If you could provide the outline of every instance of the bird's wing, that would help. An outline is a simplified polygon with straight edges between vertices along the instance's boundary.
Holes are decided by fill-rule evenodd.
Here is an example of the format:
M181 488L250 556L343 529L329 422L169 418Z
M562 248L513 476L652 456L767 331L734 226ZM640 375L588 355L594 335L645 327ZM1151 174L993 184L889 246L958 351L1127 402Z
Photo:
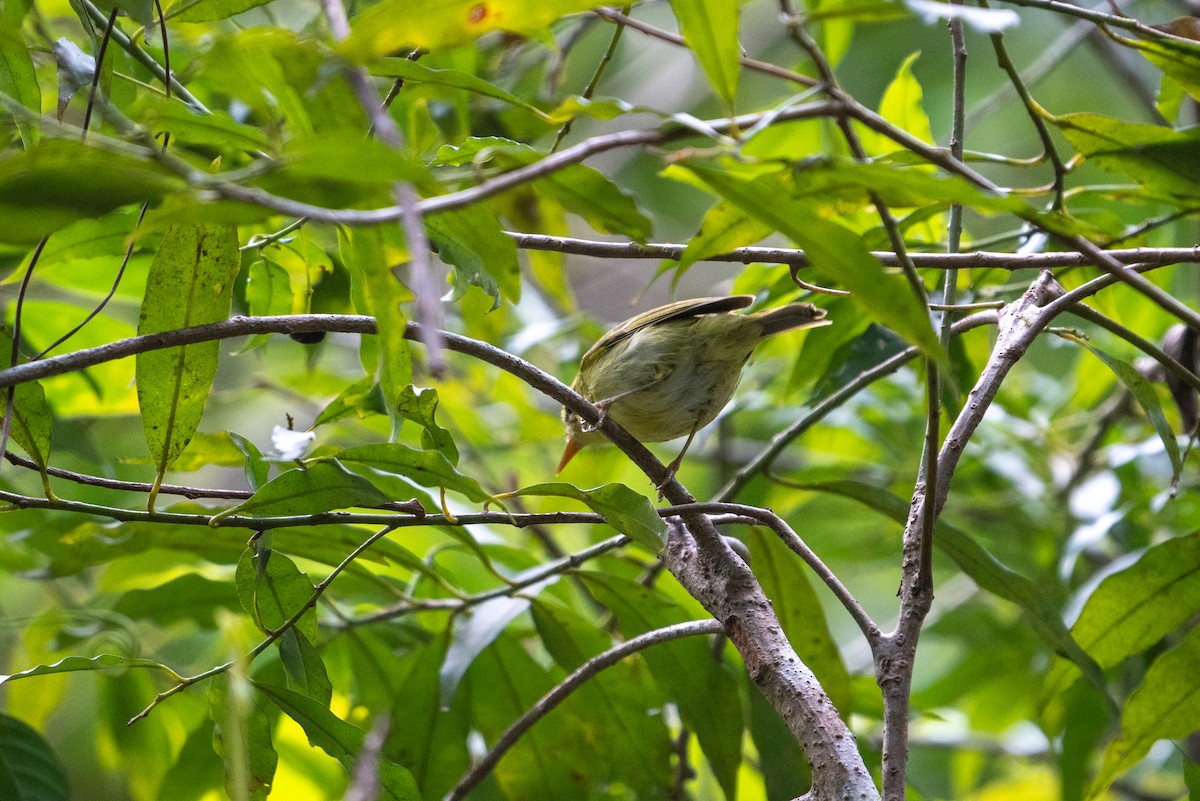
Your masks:
M683 300L652 309L619 324L602 336L583 356L582 363L586 364L603 351L647 326L697 316L730 312L750 306L754 300L753 295L735 295Z

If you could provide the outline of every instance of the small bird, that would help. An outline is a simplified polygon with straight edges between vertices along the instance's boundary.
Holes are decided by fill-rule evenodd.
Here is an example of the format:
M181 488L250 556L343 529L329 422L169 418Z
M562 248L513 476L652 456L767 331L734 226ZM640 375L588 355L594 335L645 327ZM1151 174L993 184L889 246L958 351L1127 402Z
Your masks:
M572 388L599 407L602 422L608 415L641 442L662 442L686 435L686 443L668 469L673 476L696 433L715 418L732 397L746 361L762 338L787 330L829 325L825 311L807 302L746 314L733 313L752 304L754 296L739 295L678 301L646 312L615 326L585 353ZM565 407L562 414L568 441L557 471L560 472L584 446L607 441L605 435Z

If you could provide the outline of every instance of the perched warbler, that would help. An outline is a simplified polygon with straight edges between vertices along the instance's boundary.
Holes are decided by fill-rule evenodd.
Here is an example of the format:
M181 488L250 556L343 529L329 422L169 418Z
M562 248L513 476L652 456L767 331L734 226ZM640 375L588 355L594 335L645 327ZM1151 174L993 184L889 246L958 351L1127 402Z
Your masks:
M740 295L679 301L639 314L610 330L585 353L572 388L600 408L602 420L609 415L641 442L660 442L687 435L687 441L669 469L673 476L697 431L713 420L731 399L746 361L762 338L784 331L826 325L825 311L807 302L745 314L733 313L752 304L754 296ZM584 446L606 441L606 436L565 407L562 416L567 434L566 448L558 467L559 473Z

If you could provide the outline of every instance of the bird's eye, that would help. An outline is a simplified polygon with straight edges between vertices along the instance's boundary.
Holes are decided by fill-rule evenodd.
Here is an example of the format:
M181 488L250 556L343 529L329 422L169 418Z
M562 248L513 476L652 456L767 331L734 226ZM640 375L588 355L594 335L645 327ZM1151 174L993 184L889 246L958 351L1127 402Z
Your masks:
M570 422L574 422L578 417L577 413L565 407L563 409L563 417L565 421Z

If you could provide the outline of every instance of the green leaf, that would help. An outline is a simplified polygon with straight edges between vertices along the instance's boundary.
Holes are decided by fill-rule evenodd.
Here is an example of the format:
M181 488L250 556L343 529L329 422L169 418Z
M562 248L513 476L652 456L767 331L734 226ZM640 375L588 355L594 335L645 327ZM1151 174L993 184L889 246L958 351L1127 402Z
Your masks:
M1200 191L1200 130L1178 131L1158 125L1130 123L1096 114L1079 113L1060 116L1052 119L1065 138L1090 161L1107 170L1124 173L1153 192L1194 201Z
M566 210L581 217L599 232L624 234L639 242L647 241L652 232L652 222L639 208L635 200L615 183L594 168L574 163L533 182L536 188L557 202ZM443 146L438 152L437 163L446 165L483 164L494 162L503 167L528 166L548 156L527 145L498 137L478 137L469 139L457 146Z
M885 91L879 107L879 114L898 127L924 142L932 144L934 140L929 120L922 103L924 91L911 70L920 55L919 51L909 55L902 63ZM893 140L872 131L859 134L870 155L880 155L900 150L901 146Z
M364 376L346 387L338 396L325 407L313 422L311 429L315 429L321 426L352 415L362 418L375 414L387 415L388 411L379 385L372 376ZM402 399L407 388L401 391Z
M277 642L289 687L301 693L322 705L329 706L332 698L332 685L323 661L317 649L303 632L293 627L284 633Z
M713 87L728 107L732 108L736 97L740 72L741 47L738 40L740 16L738 0L671 0L671 5L687 45L695 54Z
M244 437L233 432L226 432L229 439L242 454L244 458L243 470L250 490L257 491L268 482L270 466L256 445Z
M1095 355L1113 371L1130 392L1146 414L1151 424L1162 441L1166 452L1171 462L1175 479L1179 477L1183 465L1176 438L1164 414L1155 388L1129 363L1116 358L1093 346L1084 343L1085 347Z
M284 622L310 602L314 593L313 585L306 575L298 570L294 562L279 552L260 547L256 550L247 549L238 563L235 578L238 595L243 608L250 614L259 628L266 633L277 631ZM295 625L311 640L317 637L317 618L315 609L310 609Z
M168 626L181 621L189 620L202 627L215 628L217 610L238 608L238 596L235 586L228 581L214 581L193 573L187 573L154 587L130 590L120 597L113 606L114 611L133 620L151 622L161 626Z
M810 583L806 566L779 538L758 528L750 528L747 533L752 558L750 564L765 593L770 600L786 636L801 659L814 673L843 719L847 719L852 711L850 678L824 617L820 601Z
M641 651L656 682L677 705L684 725L693 731L728 799L736 798L737 774L742 761L743 706L739 683L728 663L717 659L706 638L691 637ZM636 582L611 575L586 571L579 574L597 599L615 615L621 632L629 637L691 619L685 610L659 593Z
M138 335L149 335L224 320L230 315L233 282L240 266L236 228L224 226L177 226L168 230L151 265L139 320ZM170 464L177 458L197 430L218 366L219 342L214 341L138 353L136 357L137 392L147 443L160 480Z
M41 472L48 489L48 481L45 477L45 471L48 464L51 450L53 420L41 383L34 381L17 384L13 390L13 418L9 433L13 440L23 448ZM6 364L12 349L12 340L8 331L0 331L0 352ZM0 424L3 420L8 390L0 390Z
M735 204L725 201L720 201L706 213L701 222L699 232L689 240L676 269L675 283L692 265L713 255L750 245L770 235L773 230L770 226L754 218Z
M463 494L474 502L482 503L491 500L492 496L483 489L476 480L460 472L441 452L420 450L398 443L380 443L343 449L337 456L342 461L362 464L386 472L401 475L424 487L443 488Z
M1131 656L1144 651L1183 625L1200 610L1200 532L1168 540L1149 549L1130 567L1107 576L1089 596L1071 632L1076 641L1105 669L1115 666ZM1048 697L1064 691L1077 674L1065 663L1060 662L1053 667L1047 677L1043 694Z
M1162 654L1150 665L1141 683L1126 702L1121 718L1120 736L1110 743L1105 753L1103 765L1089 790L1088 799L1095 799L1104 794L1114 780L1134 766L1158 740L1182 738L1200 729L1200 673L1195 668L1200 662L1200 628L1194 628L1176 647Z
M365 306L364 311L376 318L379 361L376 372L389 407L393 406L402 391L412 381L412 362L408 343L405 338L406 324L400 306L414 297L393 272L393 268L407 260L407 253L397 252L395 244L388 242L380 228L372 228L338 229L343 261L350 270L355 287Z
M225 19L248 10L267 4L272 0L182 0L168 8L164 15L168 20L191 23L217 21Z
M611 770L613 780L621 782L634 790L637 798L656 798L671 781L670 762L671 746L670 733L662 716L654 713L662 704L661 695L654 686L642 660L627 659L607 668L577 689L563 706L574 705L589 721L589 743L610 755L599 768ZM612 638L567 606L543 593L533 600L532 615L542 642L555 660L565 670L575 670L588 660L613 646Z
M246 300L251 316L266 316L290 314L293 310L293 295L290 276L284 268L266 258L254 260L249 267L245 291Z
M410 385L403 390L398 401L397 412L403 419L411 421L422 427L421 440L422 446L442 453L454 465L458 465L459 453L451 433L436 422L436 415L439 399L436 389L428 388L418 390Z
M1143 56L1166 75L1174 79L1194 98L1200 98L1200 47L1195 42L1178 39L1147 39L1143 40L1118 37L1118 41L1125 45L1139 50ZM1180 36L1191 38L1186 31L1180 31Z
M27 47L20 34L19 28L7 14L0 14L0 94L13 99L34 113L41 113L41 93L34 66ZM15 122L25 148L33 146L40 140L39 129L18 116Z
M588 10L604 4L595 0L547 0L535 3L518 0L382 0L353 19L353 33L341 48L346 54L363 61L402 50L418 48L433 51L440 51L469 43L485 33L499 29L515 33L531 32L543 29L562 16Z
M41 665L13 674L0 674L0 684L18 679L62 673L86 671L121 671L132 668L150 668L164 672L174 680L179 680L179 675L166 666L149 659L134 658L108 654L102 654L91 658L77 657L68 657L49 665Z
M261 517L308 515L355 507L375 507L391 503L390 499L365 479L349 471L336 459L323 459L306 467L289 470L266 484L249 499L212 517L214 522L233 515Z
M775 174L753 178L728 170L709 159L689 158L678 162L717 193L755 218L791 238L805 250L812 263L812 270L820 282L840 285L852 293L852 299L876 321L891 328L919 347L928 356L944 361L944 355L931 326L928 314L902 276L885 271L852 231L821 216L809 201L790 197L791 189Z
M953 560L979 587L1019 606L1028 616L1030 623L1041 638L1058 653L1075 663L1093 685L1103 694L1105 683L1100 667L1080 646L1063 623L1057 608L1043 586L1016 572L992 556L964 531L939 520L935 528L934 544ZM825 492L831 492L855 500L903 525L907 520L909 505L906 501L882 489L854 481L830 481L805 484L805 488Z
M498 308L502 296L513 302L519 301L521 292L520 273L515 242L504 233L496 216L484 207L471 207L427 215L424 220L428 236L442 261L455 267L454 281L460 295L471 285L479 286L494 299L493 309Z
M199 112L173 98L168 98L156 93L141 100L138 111L139 123L151 130L169 133L173 142L194 146L215 148L224 153L236 154L244 152L253 154L271 149L271 140L262 129L235 121L226 111L218 109L205 113Z
M14 717L0 712L0 797L14 801L70 801L70 792L65 769L46 740L31 727Z
M506 799L572 799L586 797L597 769L595 752L588 748L585 735L587 722L560 706L526 733L495 767L493 773ZM522 641L505 632L495 643L480 654L468 676L472 692L474 724L491 744L519 716L525 712L554 685L554 677L526 651Z
M311 744L321 749L340 763L351 776L355 775L366 734L363 730L339 718L323 705L293 690L264 683L255 683L255 687L275 704L290 718L302 727ZM411 773L402 766L380 756L374 770L379 782L377 798L389 801L421 801L421 794Z
M170 193L186 190L186 184L155 163L90 147L73 140L44 140L28 150L7 153L0 158L0 242L31 244L78 219L99 217L126 204L158 199Z
M609 484L589 490L583 490L566 483L557 482L532 485L510 493L515 496L563 497L581 501L598 514L613 528L657 553L666 544L666 525L657 513L650 499L621 484Z

